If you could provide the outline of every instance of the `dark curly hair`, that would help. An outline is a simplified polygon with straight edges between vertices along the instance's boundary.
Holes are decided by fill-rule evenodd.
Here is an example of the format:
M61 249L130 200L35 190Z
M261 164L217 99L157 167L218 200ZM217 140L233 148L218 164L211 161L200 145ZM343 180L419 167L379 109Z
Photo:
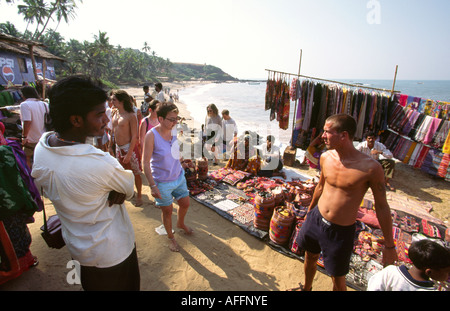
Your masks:
M84 120L88 113L93 110L95 106L106 102L107 98L107 94L102 83L99 81L95 81L86 76L70 76L59 81L50 89L49 96L49 100L50 114L55 131L60 132L64 132L70 129L72 125L69 118L74 115L81 116Z

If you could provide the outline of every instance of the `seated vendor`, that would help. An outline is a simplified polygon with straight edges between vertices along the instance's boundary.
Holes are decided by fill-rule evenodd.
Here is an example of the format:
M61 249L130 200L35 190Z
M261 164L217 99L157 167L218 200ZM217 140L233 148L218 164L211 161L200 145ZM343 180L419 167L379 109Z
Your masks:
M283 168L283 164L280 152L280 148L274 145L275 139L274 135L268 135L265 143L261 145L261 169L258 174L259 176L266 177L280 176L286 179L286 174L280 170L284 169Z
M250 134L245 134L243 138L234 137L231 143L233 144L231 156L227 163L225 167L228 168L245 171L248 165L249 161L255 154L254 148L250 147Z
M392 159L393 155L391 151L386 148L382 143L376 141L377 137L374 132L367 132L366 135L366 141L360 143L356 148L358 150L368 155L379 162L382 166L385 174L385 180L386 186L390 191L395 191L395 188L390 184L390 180L393 178L395 166L395 161ZM379 158L381 154L383 158Z

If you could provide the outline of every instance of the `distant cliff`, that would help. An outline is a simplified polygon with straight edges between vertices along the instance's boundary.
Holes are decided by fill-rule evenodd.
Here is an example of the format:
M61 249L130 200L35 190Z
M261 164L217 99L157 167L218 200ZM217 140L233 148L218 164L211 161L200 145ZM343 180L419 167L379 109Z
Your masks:
M219 68L211 65L202 64L184 63L172 63L169 74L171 79L182 81L196 80L215 81L221 82L226 81L238 81L238 79L231 76Z

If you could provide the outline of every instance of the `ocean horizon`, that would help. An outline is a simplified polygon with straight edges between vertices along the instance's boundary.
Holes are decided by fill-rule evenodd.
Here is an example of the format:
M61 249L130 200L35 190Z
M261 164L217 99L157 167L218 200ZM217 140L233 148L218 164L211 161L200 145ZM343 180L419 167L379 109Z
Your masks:
M292 126L295 106L295 102L291 100L289 128L286 130L279 129L277 120L270 121L270 111L265 111L265 101L266 83L267 79L249 79L245 81L259 81L255 83L248 82L216 83L197 85L180 90L179 93L180 101L184 103L194 119L200 124L204 124L206 116L206 107L213 102L218 108L220 112L225 109L230 110L230 115L237 123L239 136L247 130L256 132L264 137L269 134L274 135L277 139L277 145L285 146L289 144L292 134ZM450 102L450 80L397 80L395 86L395 91L412 96L446 102ZM342 79L337 81L356 85L362 88L367 87L385 89L391 91L393 84L393 80L357 79Z

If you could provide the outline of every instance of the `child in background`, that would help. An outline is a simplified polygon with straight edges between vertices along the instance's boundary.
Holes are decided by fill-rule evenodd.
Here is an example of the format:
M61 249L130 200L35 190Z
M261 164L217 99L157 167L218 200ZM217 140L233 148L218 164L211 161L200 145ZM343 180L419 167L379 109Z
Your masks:
M432 280L444 282L449 278L450 268L450 250L428 239L413 242L409 250L409 257L414 265L409 269L405 266L395 266L391 265L374 275L369 281L367 291L436 291L437 287Z

